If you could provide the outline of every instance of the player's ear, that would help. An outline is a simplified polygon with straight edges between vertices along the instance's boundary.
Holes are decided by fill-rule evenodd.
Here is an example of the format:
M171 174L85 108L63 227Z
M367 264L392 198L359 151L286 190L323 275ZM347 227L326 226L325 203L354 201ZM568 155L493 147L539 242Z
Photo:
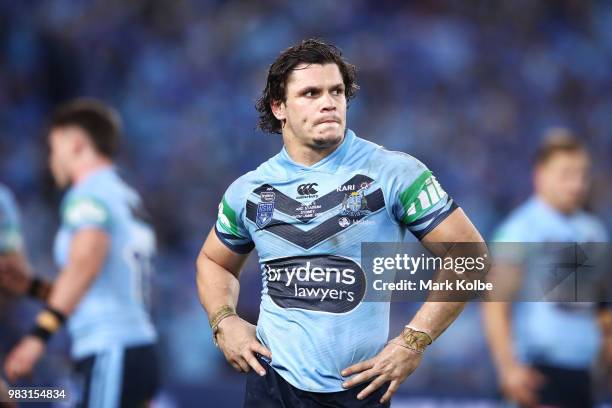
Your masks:
M78 129L71 133L71 149L73 154L79 153L85 149L90 142L88 138L82 130Z
M282 122L286 119L286 114L285 110L286 108L285 103L279 100L275 100L271 102L271 108L272 112L276 119Z

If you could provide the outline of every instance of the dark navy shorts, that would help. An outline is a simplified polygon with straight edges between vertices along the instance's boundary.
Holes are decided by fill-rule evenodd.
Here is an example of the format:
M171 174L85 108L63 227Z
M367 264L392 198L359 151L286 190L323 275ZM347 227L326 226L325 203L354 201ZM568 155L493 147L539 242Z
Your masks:
M244 408L292 408L349 407L370 408L390 407L390 402L380 404L380 400L388 388L388 383L382 386L363 400L357 400L357 394L366 387L368 383L358 385L345 391L322 393L303 391L291 385L261 358L259 360L266 370L266 376L260 376L252 370L248 372L247 377Z
M588 370L580 370L561 368L543 364L535 364L534 368L542 374L545 378L545 382L542 387L538 392L539 400L539 404L557 407L572 408L586 408L594 406L592 391L591 377Z
M78 407L97 408L116 407L135 408L145 407L147 402L153 398L159 386L159 374L158 361L155 344L132 347L116 347L78 361L75 364Z

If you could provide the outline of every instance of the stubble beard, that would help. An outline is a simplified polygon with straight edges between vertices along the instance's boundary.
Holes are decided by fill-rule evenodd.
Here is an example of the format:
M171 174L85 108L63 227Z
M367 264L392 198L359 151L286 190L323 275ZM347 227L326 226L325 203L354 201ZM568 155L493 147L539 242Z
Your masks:
M311 139L310 147L316 150L322 150L336 147L338 145L343 141L343 137L344 131L329 133L320 135L316 135Z

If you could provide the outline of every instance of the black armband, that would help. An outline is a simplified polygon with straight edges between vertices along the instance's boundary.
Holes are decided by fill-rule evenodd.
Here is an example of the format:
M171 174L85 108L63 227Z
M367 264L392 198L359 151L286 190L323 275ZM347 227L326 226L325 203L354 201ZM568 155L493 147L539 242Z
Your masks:
M51 284L44 280L37 277L34 277L31 282L30 286L27 293L31 297L39 299L43 301L46 301L51 291Z

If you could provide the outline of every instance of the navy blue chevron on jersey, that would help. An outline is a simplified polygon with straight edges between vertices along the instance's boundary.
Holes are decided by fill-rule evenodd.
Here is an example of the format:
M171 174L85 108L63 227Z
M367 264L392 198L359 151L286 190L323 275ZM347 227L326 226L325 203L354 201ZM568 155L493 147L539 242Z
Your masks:
M256 247L262 274L263 290L257 331L258 339L272 351L271 366L291 384L302 390L318 392L334 392L343 390L341 370L355 363L371 358L383 348L388 336L389 304L381 302L363 302L369 278L360 266L361 242L395 242L404 240L407 230L421 239L449 215L457 206L441 187L427 167L410 155L390 151L358 137L348 129L344 141L332 154L310 167L295 163L284 149L259 167L236 180L227 190L220 205L215 231L220 240L234 252L246 254Z

